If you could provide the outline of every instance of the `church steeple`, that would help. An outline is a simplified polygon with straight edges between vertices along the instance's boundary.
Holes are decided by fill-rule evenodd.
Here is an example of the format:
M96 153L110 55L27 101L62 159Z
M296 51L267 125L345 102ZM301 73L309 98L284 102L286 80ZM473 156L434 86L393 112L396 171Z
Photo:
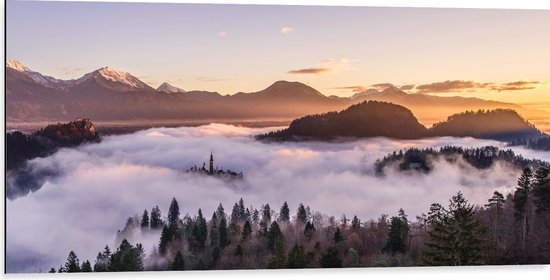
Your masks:
M213 174L214 172L214 161L213 156L211 151L210 159L209 174Z

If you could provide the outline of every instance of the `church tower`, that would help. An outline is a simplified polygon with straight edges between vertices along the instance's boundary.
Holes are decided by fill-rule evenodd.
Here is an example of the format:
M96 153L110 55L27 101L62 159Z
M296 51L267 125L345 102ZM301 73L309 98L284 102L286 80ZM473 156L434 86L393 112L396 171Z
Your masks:
M212 153L211 152L210 159L209 174L214 174L214 161Z

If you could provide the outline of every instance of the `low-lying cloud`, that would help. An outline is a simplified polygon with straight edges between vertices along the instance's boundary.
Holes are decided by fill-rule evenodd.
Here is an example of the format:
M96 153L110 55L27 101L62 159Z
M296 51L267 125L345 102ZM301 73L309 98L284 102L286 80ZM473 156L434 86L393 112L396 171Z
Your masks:
M216 124L198 127L156 128L137 132L132 134L106 137L102 143L86 145L75 149L62 149L50 157L34 159L30 163L35 171L57 169L57 176L48 178L38 191L7 203L7 259L9 272L47 271L51 267L57 267L64 262L70 250L75 250L81 261L88 259L93 263L97 254L107 243L113 249L116 231L123 228L128 217L133 216L158 205L165 217L172 196L178 200L182 214L195 214L200 207L208 218L221 201L227 210L240 198L257 208L268 202L276 210L287 200L293 214L301 202L318 211L337 217L357 215L364 221L386 213L392 215L401 207L411 217L428 211L430 204L436 202L444 204L460 189L472 203L484 204L495 189L508 194L514 187L520 171L498 164L488 170L464 169L446 162L436 164L434 171L428 175L406 175L387 170L385 178L374 176L374 161L393 151L413 147L437 147L445 145L459 145L467 147L490 145L503 146L498 142L465 138L437 138L412 141L400 141L378 138L337 143L312 142L290 143L263 143L254 140L252 136L270 129L256 129ZM212 151L216 165L223 168L244 172L245 181L228 183L215 178L184 173L192 166L207 162ZM135 236L135 241L143 242L147 254L158 241L158 235ZM527 157L535 157L550 160L550 153L533 152L523 149L515 149Z

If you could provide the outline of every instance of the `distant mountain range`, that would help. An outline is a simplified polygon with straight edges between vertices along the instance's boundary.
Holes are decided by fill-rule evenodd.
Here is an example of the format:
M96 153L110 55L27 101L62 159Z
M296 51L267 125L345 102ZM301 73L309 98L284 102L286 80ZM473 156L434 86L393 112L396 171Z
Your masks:
M441 97L422 94L408 94L394 87L390 87L382 91L371 90L346 98L327 97L315 89L298 82L278 81L260 91L249 93L240 92L232 95L222 95L216 92L198 91L186 91L166 83L154 89L129 73L109 67L99 69L73 80L60 80L32 70L17 61L11 60L6 65L7 122L69 121L79 116L93 119L97 121L138 121L181 120L205 120L222 122L226 120L269 120L276 119L289 121L300 116L344 109L349 106L367 100L385 101L404 106L412 110L420 119L433 118L432 114L437 113L436 119L467 110L506 108L520 111L525 109L517 105L475 98L453 97Z
M510 141L518 139L536 139L545 135L514 111L510 109L480 110L476 112L470 111L450 116L447 120L436 124L428 129L419 123L411 111L402 106L386 102L372 101L364 101L339 112L332 112L305 116L294 120L287 129L259 135L255 138L262 140L289 141L316 140L328 140L345 137L361 138L368 137L386 137L400 139L419 139L429 137L453 136L458 137L470 137L482 139L491 139L501 141Z

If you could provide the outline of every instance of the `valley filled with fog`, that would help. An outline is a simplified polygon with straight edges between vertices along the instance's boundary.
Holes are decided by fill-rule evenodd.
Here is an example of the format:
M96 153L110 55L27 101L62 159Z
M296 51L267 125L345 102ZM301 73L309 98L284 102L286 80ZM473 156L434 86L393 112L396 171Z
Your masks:
M250 128L219 124L212 124L197 127L154 128L123 135L105 137L101 143L89 144L72 149L61 149L50 157L33 159L29 163L31 175L51 174L36 192L7 201L7 272L44 272L64 261L69 251L74 250L82 260L93 260L100 249L107 245L113 249L117 230L122 229L128 217L138 215L158 204L165 218L170 200L174 197L178 200L182 214L194 215L200 207L208 218L221 202L227 210L242 197L246 205L259 208L267 202L276 210L286 201L294 215L299 202L308 205L313 212L320 212L338 219L344 214L350 217L356 215L363 220L375 219L382 214L394 215L401 207L412 218L428 211L431 203L447 204L448 199L460 190L471 203L483 205L496 189L506 195L515 188L517 179L521 171L498 161L490 169L479 170L467 165L438 160L430 174L409 174L387 169L385 177L375 176L374 162L394 151L415 147L421 148L451 145L467 147L495 146L506 149L505 144L497 141L447 137L408 141L380 138L325 142L257 142L253 136L277 128ZM244 173L244 180L230 182L211 176L204 176L184 172L194 166L207 165L212 152L216 167ZM525 157L550 161L550 152L533 151L518 147L510 147L514 152ZM132 241L143 243L147 255L157 244L159 235L138 236ZM11 187L18 183L7 181Z

